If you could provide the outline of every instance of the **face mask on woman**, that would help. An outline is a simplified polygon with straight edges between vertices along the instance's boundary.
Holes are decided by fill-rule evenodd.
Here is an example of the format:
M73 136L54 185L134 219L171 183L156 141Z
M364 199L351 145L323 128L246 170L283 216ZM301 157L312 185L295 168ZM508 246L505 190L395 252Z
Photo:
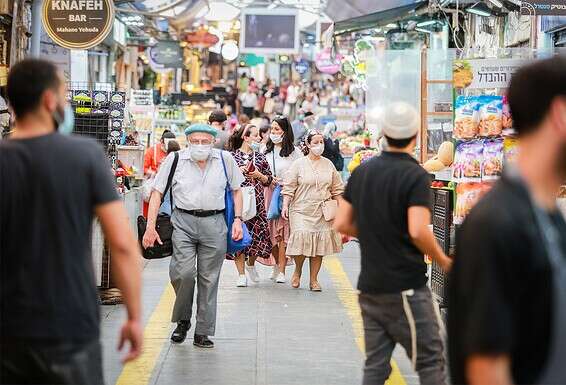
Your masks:
M258 142L253 141L253 142L250 143L250 148L255 152L259 152L261 144Z
M201 161L206 160L209 156L212 150L212 145L202 144L190 144L189 147L190 156L192 160L197 161Z
M282 142L283 140L283 136L279 134L270 134L270 138L271 140L274 144L278 144Z
M311 150L314 155L319 156L324 152L324 144L322 143L311 147Z

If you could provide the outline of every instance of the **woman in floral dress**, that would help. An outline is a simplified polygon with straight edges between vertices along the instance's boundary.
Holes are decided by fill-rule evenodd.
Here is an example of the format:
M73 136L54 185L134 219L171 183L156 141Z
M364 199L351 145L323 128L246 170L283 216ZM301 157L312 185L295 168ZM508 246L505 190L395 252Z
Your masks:
M265 187L270 185L273 180L269 166L265 156L260 152L261 138L258 128L250 123L237 128L229 139L229 148L238 165L246 178L241 187L254 186L257 215L245 222L252 237L252 245L235 255L228 255L229 260L234 258L239 275L237 283L238 288L247 286L246 270L252 282L259 282L260 278L255 267L256 260L264 264L270 264L270 256L272 247L265 207L265 198L264 193ZM247 264L245 261L247 256Z

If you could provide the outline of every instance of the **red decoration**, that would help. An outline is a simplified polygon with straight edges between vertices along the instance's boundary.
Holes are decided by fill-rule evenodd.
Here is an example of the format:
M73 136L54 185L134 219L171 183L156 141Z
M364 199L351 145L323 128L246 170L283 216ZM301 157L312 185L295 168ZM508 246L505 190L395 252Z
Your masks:
M213 46L218 43L219 39L216 35L209 33L205 28L200 28L196 31L187 33L183 39L191 46L195 48L207 48Z

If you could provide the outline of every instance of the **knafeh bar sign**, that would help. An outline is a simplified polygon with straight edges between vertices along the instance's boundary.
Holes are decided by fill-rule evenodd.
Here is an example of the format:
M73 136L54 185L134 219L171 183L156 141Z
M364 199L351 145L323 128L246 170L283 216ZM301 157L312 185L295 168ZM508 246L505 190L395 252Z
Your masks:
M43 8L43 24L44 28L53 41L59 45L71 49L88 49L98 44L105 39L112 28L114 19L114 6L112 0L45 0Z

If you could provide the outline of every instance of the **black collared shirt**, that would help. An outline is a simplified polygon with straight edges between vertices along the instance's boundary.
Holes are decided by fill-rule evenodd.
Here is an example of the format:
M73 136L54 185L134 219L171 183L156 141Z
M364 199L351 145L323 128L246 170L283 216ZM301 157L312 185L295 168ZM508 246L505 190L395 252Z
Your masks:
M451 375L454 384L466 384L465 360L474 354L493 355L507 355L511 358L513 382L517 384L533 384L542 372L549 348L552 308L552 272L541 234L536 224L528 192L520 182L505 177L473 209L457 235L456 256L450 279L448 318L449 352ZM561 235L563 247L566 252L566 223L560 213L550 214Z
M421 206L430 208L431 202L430 175L407 153L385 152L381 155L371 159L359 166L354 172L348 182L344 197L353 206L361 249L361 271L357 287L362 292L375 294L400 292L404 290L422 288L427 282L426 273L427 269L423 255L411 241L408 230L408 209L413 206Z

